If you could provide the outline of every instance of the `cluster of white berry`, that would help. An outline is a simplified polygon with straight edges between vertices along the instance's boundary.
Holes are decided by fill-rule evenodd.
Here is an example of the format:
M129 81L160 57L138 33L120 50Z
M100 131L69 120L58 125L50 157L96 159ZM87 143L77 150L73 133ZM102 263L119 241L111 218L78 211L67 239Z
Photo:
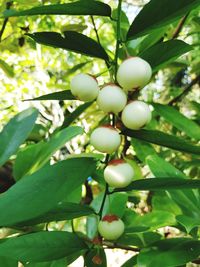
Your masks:
M122 62L117 71L117 80L118 84L108 84L101 88L100 91L96 78L88 74L78 74L72 79L70 88L73 95L78 99L86 102L96 100L99 107L103 112L117 114L121 112L121 121L126 127L133 130L137 130L143 127L151 121L151 112L148 105L141 101L135 100L128 103L128 91L130 91L144 87L151 79L152 72L151 67L148 62L138 57L131 57ZM127 186L131 183L134 176L134 171L131 165L122 159L116 159L111 161L110 161L104 170L104 178L108 185L113 188L122 188ZM94 147L97 150L104 153L110 154L117 151L121 143L121 138L117 129L110 125L103 125L95 129L92 133L90 138L90 142ZM111 215L107 214L99 223L98 229L101 236L109 240L116 240L124 231L124 224L122 220L115 215Z

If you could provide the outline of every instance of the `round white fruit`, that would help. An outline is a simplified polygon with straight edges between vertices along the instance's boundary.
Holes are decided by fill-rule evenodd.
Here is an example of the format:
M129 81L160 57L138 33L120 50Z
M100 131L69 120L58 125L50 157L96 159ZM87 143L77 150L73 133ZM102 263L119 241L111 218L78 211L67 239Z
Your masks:
M141 101L134 101L130 103L123 109L122 116L121 118L124 125L128 128L133 130L137 130L143 127L150 122L151 118L151 111L148 105L145 103Z
M115 215L105 215L101 221L99 222L98 226L98 230L101 236L106 239L109 240L115 240L119 238L123 233L124 231L124 224L122 220Z
M107 166L104 171L104 178L110 187L118 188L122 188L127 186L132 182L134 174L134 171L131 165L125 161L121 159L115 159L117 160L112 160Z
M114 128L110 126L103 126L96 128L92 133L90 137L90 142L94 147L97 150L101 152L110 154L117 150L120 145L121 141L121 138L117 130Z
M127 96L125 92L118 86L114 84L109 84L111 85L107 85L101 89L97 98L97 103L100 109L105 112L108 113L110 112L117 113L121 112L125 106L127 102Z
M88 74L79 74L75 76L74 76L70 84L71 93L78 99L85 102L92 101L96 99L98 95L99 91L99 87L98 86L97 81L95 78Z
M119 67L117 73L117 80L120 86L126 90L132 90L136 88L140 88L143 87L149 82L152 75L152 71L151 67L148 62L139 57L131 57L122 62L122 63Z

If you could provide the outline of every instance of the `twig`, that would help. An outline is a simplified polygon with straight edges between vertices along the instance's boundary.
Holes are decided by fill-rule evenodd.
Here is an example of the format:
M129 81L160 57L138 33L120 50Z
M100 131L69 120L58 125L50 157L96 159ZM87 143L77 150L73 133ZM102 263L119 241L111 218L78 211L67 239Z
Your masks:
M189 83L185 88L180 95L177 96L168 103L168 105L172 106L173 105L187 95L192 87L193 87L193 85L199 82L200 82L200 75L199 75Z
M189 13L185 15L180 21L172 37L172 39L173 39L177 38L183 27L189 15Z
M6 27L8 20L8 18L5 18L3 22L3 23L2 27L0 31L0 43L2 39L2 36ZM6 5L6 9L9 10L13 3L13 1L9 1L11 2L7 2Z
M141 251L140 250L139 248L135 248L130 246L123 245L118 243L113 243L108 241L104 241L103 240L102 245L106 246L106 248L112 249L117 248L121 249L126 250L137 252Z

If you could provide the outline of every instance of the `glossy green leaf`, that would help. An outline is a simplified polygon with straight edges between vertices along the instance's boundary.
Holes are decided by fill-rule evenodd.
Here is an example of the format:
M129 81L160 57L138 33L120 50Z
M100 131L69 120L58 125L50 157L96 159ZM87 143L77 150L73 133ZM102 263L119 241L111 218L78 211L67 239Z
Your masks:
M195 259L199 256L200 248L200 241L191 239L189 238L170 238L172 239L168 239L160 241L159 241L153 244L152 248L142 250L140 254L138 256L138 260L137 262L139 267L153 267L157 266L170 267L176 267L183 264L187 263Z
M23 101L28 101L45 100L75 100L75 97L72 95L70 90L63 90L65 91L61 91L57 92L44 95L41 96L36 98L31 99L27 99Z
M145 162L146 157L153 154L156 154L156 152L152 146L152 145L144 141L142 141L138 139L132 138L131 140L131 144L133 148L136 153L137 157L143 162Z
M94 40L80 33L73 31L66 31L68 32L64 32L64 37L60 34L56 32L36 32L32 34L26 34L30 37L36 42L45 45L50 46L56 48L60 48L71 51L77 53L83 54L91 57L102 58L100 59L108 60L108 56L103 47L100 45Z
M67 116L66 117L61 127L62 128L68 127L71 123L75 121L87 108L91 106L93 102L87 102L79 106L71 113Z
M155 45L140 53L139 56L146 60L151 66L153 70L153 72L155 72L169 64L182 55L188 52L194 48L181 40L168 40L170 41L163 42L156 44Z
M84 261L84 266L87 267L107 267L107 261L105 252L103 248L97 247L99 248L92 249L85 254Z
M139 255L136 255L132 257L121 266L122 267L131 267L136 266L137 262L137 256Z
M197 217L195 216L200 213L199 205L198 200L195 195L193 191L189 189L183 189L179 190L173 191L168 191L168 192L171 197L179 206L186 215ZM155 155L152 155L147 157L146 162L148 165L152 173L157 177L170 177L185 178L185 175L172 165L171 164L160 157Z
M5 258L4 256L0 256L0 263L2 267L18 267L18 262L19 261L15 260L12 259L8 257L7 258L8 254L5 254Z
M0 59L0 67L8 77L12 77L10 78L14 77L15 73L14 75L14 71L13 68L9 65L3 60Z
M164 177L160 177L158 178L150 178L137 180L133 182L128 186L124 188L120 189L116 189L115 191L122 191L141 190L145 191L148 190L152 191L167 190L174 190L179 189L177 190L186 189L190 189L199 188L200 190L200 180L182 179L174 177L172 178Z
M6 255L8 254L10 258L18 260L24 262L24 261L33 262L38 262L54 260L59 259L79 251L83 251L87 249L86 244L79 238L75 234L67 232L60 232L56 231L50 232L46 231L44 232L39 232L6 239L0 245L0 255Z
M161 239L162 236L160 234L152 232L145 232L143 233L126 233L119 238L118 241L121 244L129 245L131 246L135 246L141 248L148 246L157 241Z
M183 139L173 135L167 134L163 132L155 130L131 130L127 129L122 132L122 133L131 137L132 137L148 142L162 146L166 147L185 152L200 155L200 146L196 146L191 143L186 141Z
M4 13L4 17L20 16L45 15L91 15L106 16L110 16L111 14L111 10L110 6L99 1L88 0L86 1L78 1L70 3L53 5L45 5L37 7L32 8L27 10L18 11L12 10L6 10Z
M26 147L20 151L18 152L14 167L14 176L17 180L24 176L24 175L33 173L39 169L47 163L55 152L61 148L70 140L79 134L83 133L83 129L77 126L72 126L74 127L69 127L60 131L55 134L47 141L46 142L42 141L36 144L31 145Z
M18 224L18 226L26 226L33 225L41 223L45 223L55 221L69 220L80 217L89 215L94 213L93 209L88 206L74 203L62 203L60 202L56 207L45 213L39 216L27 221L23 221L23 222Z
M45 262L33 263L28 263L23 265L26 267L26 266L31 267L64 267L68 266L71 262L68 262L68 259L66 258L70 257L68 258L72 257L70 254L69 256L58 260L53 261L49 262ZM79 257L79 254L74 253L78 256L76 257L75 258L75 259Z
M164 117L167 121L173 125L178 129L181 131L185 132L186 134L187 135L197 140L200 140L200 128L197 124L180 113L179 111L172 107L166 105L156 104L152 104L155 109L160 116Z
M157 1L159 0L151 0L150 2L146 4L136 17L132 23L129 29L127 36L128 39L132 39L137 37L142 36L159 28L170 24L179 19L185 15L194 8L196 7L200 4L199 0L183 0L179 1L167 0Z
M94 170L96 165L94 160L90 158L84 158L80 159L71 159L63 161L51 166L44 167L30 176L26 176L18 182L7 191L1 195L0 202L0 209L1 213L0 222L0 226L7 226L16 224L37 217L54 208L58 202L63 200L65 196L74 190L86 180Z
M33 108L29 108L29 109L23 111L18 114L8 122L8 123L3 129L0 134L0 166L4 164L10 157L11 155L15 154L19 147L26 139L32 130L34 126L35 121L38 115L38 111L37 110Z
M187 233L191 233L189 232L195 227L199 227L200 225L200 213L199 216L195 217L197 218L187 216L185 215L180 215L176 216L176 220L182 225L183 225L187 232Z

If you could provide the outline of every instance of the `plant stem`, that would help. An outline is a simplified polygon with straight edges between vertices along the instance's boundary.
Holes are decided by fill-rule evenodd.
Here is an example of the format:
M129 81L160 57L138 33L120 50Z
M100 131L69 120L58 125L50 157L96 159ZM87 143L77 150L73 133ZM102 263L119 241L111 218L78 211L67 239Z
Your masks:
M1 27L0 34L0 43L2 39L2 36L6 27L8 20L8 18L5 18L3 22L2 29ZM6 10L9 10L13 3L13 1L9 1L11 2L7 2L6 5Z
M106 183L105 191L104 194L101 205L99 212L100 219L102 219L104 205L106 200L106 198L108 194L108 184Z
M188 17L189 13L187 13L180 21L174 33L173 34L172 39L173 39L177 38L183 27Z
M194 85L199 82L200 82L200 75L199 75L189 83L182 92L182 93L177 96L168 103L168 105L172 106L173 105L179 101L180 100L187 95L193 86Z
M114 61L115 65L115 81L116 83L116 78L118 66L118 60L119 48L121 41L120 34L120 30L121 14L121 10L122 0L120 0L118 1L117 16L117 23L116 36L117 34L116 38L116 42L115 57Z
M117 243L113 243L108 241L103 241L102 245L103 244L105 246L107 247L105 248L111 248L109 249L117 248L121 249L126 250L137 252L141 251L139 250L141 249L130 247L132 246L128 246Z

